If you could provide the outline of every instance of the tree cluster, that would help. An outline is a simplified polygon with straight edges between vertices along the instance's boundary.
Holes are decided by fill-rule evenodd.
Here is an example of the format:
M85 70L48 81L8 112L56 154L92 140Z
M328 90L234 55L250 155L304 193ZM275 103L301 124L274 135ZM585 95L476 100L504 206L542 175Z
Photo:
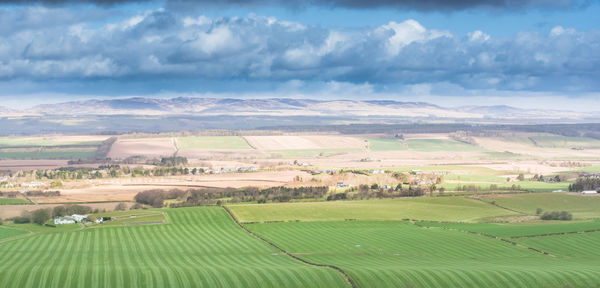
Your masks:
M27 191L26 193L25 191L25 195L31 197L53 197L60 196L60 191Z
M597 191L600 187L600 178L581 177L577 179L575 183L569 185L569 191L572 192L579 192L587 190L592 190Z
M565 221L572 220L572 215L570 212L566 211L552 211L550 212L546 212L540 216L540 219L545 220L561 220Z

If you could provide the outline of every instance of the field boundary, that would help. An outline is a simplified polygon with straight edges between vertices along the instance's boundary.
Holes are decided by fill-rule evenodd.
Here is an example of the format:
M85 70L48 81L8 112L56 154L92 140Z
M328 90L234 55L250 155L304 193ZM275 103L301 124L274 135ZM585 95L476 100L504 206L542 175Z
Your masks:
M230 211L228 207L221 205L235 223L241 228L245 231L250 234L254 237L262 241L279 250L286 255L296 260L308 265L320 267L327 267L335 270L341 273L351 287L358 288L357 284L355 282L344 270L337 266L328 264L321 264L308 261L290 253L282 248L276 244L272 242L253 232L246 227L238 221L234 214Z
M528 235L518 236L514 236L508 237L512 239L527 238L545 237L550 236L556 236L574 234L580 234L589 233L600 232L600 229L591 229L593 230L577 231L561 232L542 234Z
M534 247L527 246L509 239L500 237L493 235L481 232L477 232L466 230L453 228L443 227L434 227L423 225L419 225L417 221L416 222L412 222L415 226L426 229L439 229L451 231L456 231L485 237L502 241L513 245L519 247L527 249L535 252L540 254L552 257L556 257L556 256L546 251L541 250Z
M481 198L477 197L471 197L469 198L475 199L482 202L495 206L499 208L514 212L527 216L531 215L531 214L521 211L505 207L498 204L494 202L494 203L482 200Z

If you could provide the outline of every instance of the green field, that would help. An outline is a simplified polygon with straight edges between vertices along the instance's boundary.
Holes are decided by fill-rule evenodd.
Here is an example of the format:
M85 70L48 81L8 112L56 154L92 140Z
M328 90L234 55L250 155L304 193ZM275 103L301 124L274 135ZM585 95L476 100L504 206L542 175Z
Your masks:
M574 195L570 195L565 193L533 193L529 194L513 194L509 196L497 197L488 197L481 199L488 202L494 201L498 205L512 209L530 214L535 214L538 207L545 211L558 211L563 210L571 212L574 218L586 219L593 218L600 218L600 197L590 197Z
M599 283L598 258L589 257L585 258L553 257L539 253L492 238L455 231L420 228L408 222L364 222L315 222L252 224L247 225L251 230L281 246L285 250L310 261L335 265L343 269L362 287L573 287L597 287Z
M347 219L374 220L401 220L406 218L426 220L445 221L476 221L483 218L516 215L516 213L487 204L481 201L460 197L441 197L439 198L412 198L388 200L341 201L319 202L308 202L277 204L264 204L258 205L252 204L230 205L230 209L241 222L287 221L343 221Z
M571 257L579 259L591 259L597 262L600 257L600 246L597 244L600 243L600 232L590 232L592 233L571 234L552 236L537 237L517 239L517 242L528 246L537 248L548 252L554 255L561 256Z
M365 138L369 143L369 149L376 152L383 151L398 151L407 150L407 146L402 140L391 138Z
M12 159L25 160L48 159L85 159L93 157L96 152L97 148L56 148L45 147L41 148L26 148L24 149L20 148L16 149L12 148L0 149L0 159Z
M120 226L137 225L160 224L167 223L168 221L164 213L160 211L134 210L130 210L128 211L117 211L92 214L93 217L111 217L111 221L106 221L101 224L85 224L92 227Z
M0 198L0 205L17 205L26 204L30 204L32 203L24 199L18 198Z
M25 238L0 243L0 287L348 287L347 282L339 272L329 268L311 266L295 260L249 234L238 227L221 207L196 207L194 208L165 209L170 224L95 228L69 232L36 234Z
M437 227L482 233L504 238L517 237L558 233L568 233L597 230L600 230L600 220L593 220L595 221L575 222L569 222L547 221L519 224L521 223L509 224L487 223L465 223L443 222L423 222L415 223L419 226L428 227Z
M461 151L487 151L483 148L460 142L452 140L438 139L412 139L402 140L391 138L365 138L369 143L369 147L371 151L398 151L409 150L423 152L450 151L456 152Z
M101 141L61 141L53 139L35 138L6 137L0 137L0 147L41 147L64 146L97 146L101 144Z
M600 140L595 139L591 138L581 137L568 137L556 135L544 135L542 136L533 136L529 137L532 143L539 147L550 148L570 148L577 147L589 149L596 149L600 148Z
M29 232L25 230L17 229L6 227L0 226L0 243L1 243L3 239L11 238L14 237L27 234Z
M179 149L184 150L245 150L252 149L243 137L233 136L215 136L195 137L189 136L191 137L185 137L177 138L177 144Z

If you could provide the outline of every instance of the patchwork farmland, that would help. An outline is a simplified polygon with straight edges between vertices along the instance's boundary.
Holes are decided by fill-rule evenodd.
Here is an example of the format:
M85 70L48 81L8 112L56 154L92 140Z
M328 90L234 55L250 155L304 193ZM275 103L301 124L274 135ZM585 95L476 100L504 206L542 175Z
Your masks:
M50 137L8 137L0 141L0 149L38 152L0 161L0 212L0 287L557 287L595 287L600 285L597 264L600 257L595 245L600 234L600 198L594 193L583 194L572 186L584 180L593 190L600 166L600 159L595 140L583 137L552 136L541 133L521 133L512 138L506 135L464 137L446 133L393 135L385 134L287 134L276 131L244 133L221 131L197 133L136 134L112 136L71 136L64 139ZM75 204L90 208L84 214L95 221L55 225L52 219L34 224L35 212L46 209L53 215ZM61 158L60 149L97 149L85 159ZM31 160L46 151L55 151L44 160ZM563 217L544 220L545 214ZM107 158L97 158L102 148Z

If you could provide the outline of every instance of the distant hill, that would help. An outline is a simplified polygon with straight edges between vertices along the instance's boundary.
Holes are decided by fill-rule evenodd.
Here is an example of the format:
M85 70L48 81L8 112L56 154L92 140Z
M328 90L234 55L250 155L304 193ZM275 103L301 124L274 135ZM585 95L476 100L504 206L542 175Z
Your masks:
M264 99L204 98L181 97L168 99L135 97L135 98L78 101L39 105L21 112L42 115L183 115L206 116L222 115L235 116L288 116L335 117L390 117L440 119L520 119L562 119L579 121L597 117L591 113L580 113L565 111L531 110L502 105L498 106L466 106L455 108L448 108L424 102L404 102L389 100L370 100L366 101L352 100L325 100L276 98ZM9 112L0 109L0 114Z

